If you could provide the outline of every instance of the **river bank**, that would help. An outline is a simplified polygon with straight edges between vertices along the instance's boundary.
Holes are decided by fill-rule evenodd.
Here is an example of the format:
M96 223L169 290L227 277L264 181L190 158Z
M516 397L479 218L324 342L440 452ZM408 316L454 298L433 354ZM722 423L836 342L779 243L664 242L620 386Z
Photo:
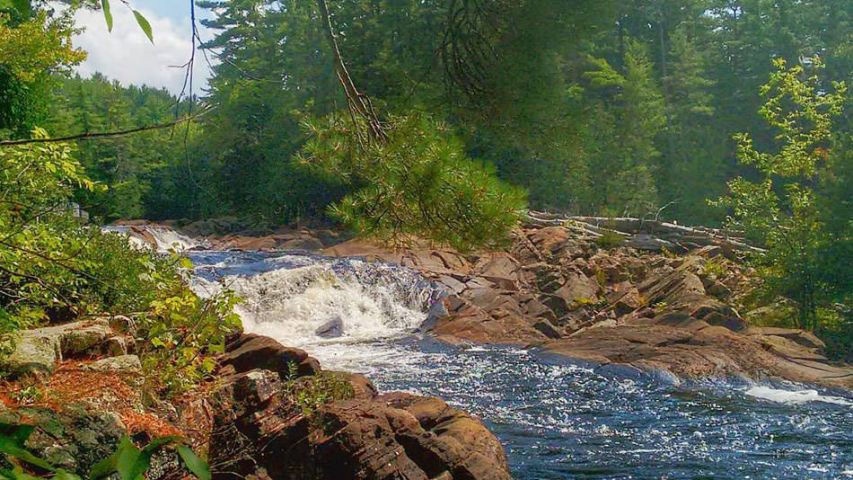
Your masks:
M853 386L853 367L829 360L823 355L824 343L813 334L797 329L759 326L786 312L784 308L763 307L743 312L744 298L752 288L749 268L740 261L736 243L725 239L717 244L705 237L688 247L680 245L681 253L667 252L665 235L643 233L607 246L598 235L579 225L529 224L513 233L513 242L505 251L461 254L452 250L421 245L396 250L359 239L348 239L330 230L293 229L262 236L214 233L204 237L212 248L274 251L300 249L327 256L364 258L413 268L446 290L441 316L436 316L426 328L442 341L496 344L533 345L542 350L602 365L613 365L661 373L686 380L736 378L758 381L778 379L850 390ZM200 230L190 224L188 231Z
M246 330L257 333L231 341L215 376L192 395L153 403L136 382L140 376L124 321L102 318L63 332L90 332L90 336L53 337L62 356L45 359L54 369L39 398L28 398L24 384L7 385L5 419L14 422L17 414L47 424L77 425L72 429L50 431L36 447L62 461L85 454L90 460L105 452L81 441L93 431L110 432L95 443L110 444L126 431L147 438L176 433L188 436L225 479L231 471L254 478L398 478L508 478L622 478L774 476L778 478L837 478L853 466L847 453L853 403L841 365L833 365L820 355L821 341L802 331L750 327L751 316L732 307L749 272L713 246L678 255L596 243L562 226L532 225L518 231L512 246L501 252L465 254L422 245L396 251L370 243L302 229L257 236L228 234L199 237L157 225L116 226L143 244L179 248L194 261L193 278L199 292L226 286L245 299L239 308ZM294 240L316 248L274 248ZM163 459L161 478L169 478L168 457ZM840 369L839 378L814 373ZM810 369L797 367L809 353ZM245 247L266 243L264 250Z

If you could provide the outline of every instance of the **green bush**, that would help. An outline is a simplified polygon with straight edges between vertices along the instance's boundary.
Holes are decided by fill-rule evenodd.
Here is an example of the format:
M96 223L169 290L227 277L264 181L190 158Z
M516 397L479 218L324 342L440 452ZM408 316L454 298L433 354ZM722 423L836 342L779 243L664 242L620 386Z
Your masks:
M816 333L826 343L826 356L831 359L849 362L853 361L853 308L850 307L850 301L844 304L836 304L829 308L818 309L818 322L820 326Z
M44 323L59 322L91 314L121 314L135 317L139 326L138 336L144 340L139 350L147 372L155 373L152 384L169 392L180 392L213 369L213 360L205 354L223 350L225 335L240 328L239 318L232 312L236 298L228 292L203 300L192 292L181 269L191 266L186 259L134 248L121 236L83 225L68 212L68 199L76 188L94 190L98 187L84 176L69 147L61 144L35 144L13 148L0 148L0 282L0 342L8 352L14 331Z
M115 452L95 465L87 478L94 480L106 478L117 478L121 480L143 480L151 465L151 460L155 453L169 446L173 446L184 468L200 480L211 480L210 466L195 454L183 438L176 436L166 436L153 439L142 449L137 448L129 437L124 436L120 442ZM33 480L47 477L30 475L28 471L34 469L49 472L53 480L82 480L80 476L56 467L46 460L32 453L26 446L26 442L36 428L29 425L18 425L0 424L0 451L12 468L0 468L0 478L12 480Z
M354 398L355 394L352 384L348 380L345 373L330 371L324 371L308 376L297 377L297 367L296 363L289 363L289 377L283 389L292 404L298 409L299 413L310 420L316 427L323 427L324 417L317 412L326 404L341 400L346 400Z
M827 275L824 256L835 247L835 242L824 221L825 214L815 187L824 176L833 176L832 164L828 162L836 128L835 119L842 114L846 96L846 85L834 82L830 90L818 75L824 67L818 58L808 72L801 64L789 68L783 59L776 59L769 81L760 89L765 102L758 112L775 131L776 149L760 150L750 134L736 134L738 163L757 169L756 180L738 177L728 183L730 193L713 203L729 209L728 227L745 233L748 238L765 248L766 252L752 257L767 296L781 295L796 302L798 327L809 330L820 330L818 311L844 292L846 286Z
M595 239L595 242L597 246L603 249L609 249L616 248L623 245L626 241L624 236L612 231L605 231L601 236Z
M423 115L393 116L387 122L387 141L363 142L354 132L362 125L355 125L349 117L334 115L307 124L311 138L303 148L303 159L324 171L337 175L355 190L330 208L331 215L360 234L397 243L404 242L414 236L453 246L460 250L501 245L506 241L510 230L518 223L520 213L525 207L525 193L498 180L490 166L468 158L460 140L451 134L448 127Z

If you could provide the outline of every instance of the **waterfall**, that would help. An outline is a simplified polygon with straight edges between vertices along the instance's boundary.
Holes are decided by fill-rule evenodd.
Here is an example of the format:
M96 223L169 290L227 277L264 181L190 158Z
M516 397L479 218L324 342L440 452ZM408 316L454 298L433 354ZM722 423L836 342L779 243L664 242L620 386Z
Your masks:
M238 307L246 331L270 336L288 345L303 347L314 345L369 342L413 333L428 317L430 308L443 294L438 287L407 268L358 260L298 255L284 255L262 259L247 269L243 263L239 274L229 274L226 263L198 267L197 291L204 295L223 287L233 290L243 301Z
M103 227L104 231L119 233L127 236L132 245L138 248L144 248L149 247L161 252L165 252L173 249L176 251L186 251L204 246L204 244L192 238L167 227L156 225L141 225L135 226L117 225Z

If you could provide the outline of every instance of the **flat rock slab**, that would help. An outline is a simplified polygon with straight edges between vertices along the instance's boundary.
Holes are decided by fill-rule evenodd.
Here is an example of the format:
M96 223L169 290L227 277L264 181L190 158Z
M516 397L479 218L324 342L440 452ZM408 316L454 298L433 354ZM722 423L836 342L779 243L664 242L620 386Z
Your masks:
M33 329L20 332L15 340L15 349L11 354L0 362L0 366L14 376L18 376L30 374L49 374L53 372L57 362L66 357L84 354L101 345L114 334L107 319L96 319L76 322L55 326Z
M782 378L794 381L849 389L853 388L853 369L849 366L833 366L812 351L780 337L746 336L718 326L710 326L693 330L675 327L655 325L621 325L610 328L599 328L582 331L570 337L551 341L543 345L545 351L596 363L629 365L648 371L661 369L684 379L698 379L712 377Z

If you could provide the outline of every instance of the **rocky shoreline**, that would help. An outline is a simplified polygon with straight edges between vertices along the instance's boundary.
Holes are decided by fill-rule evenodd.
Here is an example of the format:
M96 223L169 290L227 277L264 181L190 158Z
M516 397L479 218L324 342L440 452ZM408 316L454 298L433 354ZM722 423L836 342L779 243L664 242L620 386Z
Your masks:
M753 381L780 379L835 388L853 389L853 367L831 362L822 353L825 344L810 332L794 329L751 326L748 318L773 313L759 310L741 315L735 307L738 294L747 288L748 272L726 248L710 244L681 254L641 250L630 246L600 247L595 238L563 226L530 225L515 232L512 244L506 251L466 255L444 249L416 248L393 253L356 239L322 250L325 255L363 256L410 266L444 286L450 293L444 302L447 314L429 328L438 338L451 342L500 343L535 346L549 352L603 365L615 364L645 371L665 372L675 379L741 378Z
M141 442L165 435L182 435L209 460L215 478L295 478L510 479L504 447L482 422L439 399L400 393L381 393L362 375L324 370L308 353L250 333L233 337L220 357L214 377L189 394L165 402L147 395L141 381L141 364L135 354L133 322L123 317L99 317L24 332L2 368L20 380L7 382L0 391L0 423L28 423L37 427L27 446L57 466L84 473L109 453L126 433ZM358 239L346 239L332 231L309 229L283 230L270 235L208 233L202 237L211 248L250 250L304 250L327 256L356 257L408 266L443 287L447 294L433 308L425 330L444 342L521 345L624 372L653 372L673 382L731 377L755 381L779 379L848 390L853 389L853 367L829 361L822 353L824 345L816 336L802 330L752 326L751 321L775 313L766 309L739 314L740 295L748 289L750 272L739 262L737 249L709 242L672 254L644 232L641 243L603 241L601 232L579 225L533 222L515 231L510 245L503 251L465 254L424 244L396 250ZM182 478L174 452L155 457L150 478ZM128 224L138 238L147 241L145 224ZM28 385L38 383L45 396L29 396ZM183 232L196 237L200 229L188 228Z
M104 319L65 325L61 333L33 331L21 342L26 349L46 338L55 339L60 357L37 367L37 362L15 364L20 381L3 385L0 424L30 424L36 428L26 447L55 466L87 475L95 463L109 456L126 434L142 442L167 435L178 435L190 439L195 450L207 456L214 478L289 479L510 479L506 458L500 442L479 420L437 399L402 393L381 393L362 375L322 370L318 361L302 350L284 347L271 338L249 334L238 335L227 344L226 352L218 358L219 368L214 377L192 393L167 401L146 398L141 382L140 360L133 354L109 350L114 338L130 339L109 326L111 322ZM173 451L155 457L147 479L185 479ZM40 376L46 397L27 399L17 395L34 374Z
M684 227L660 222L618 218L612 222L586 217L571 220L535 213L515 232L505 251L464 253L424 244L395 249L321 228L285 228L268 235L250 231L223 234L236 226L211 220L187 225L181 230L190 235L202 235L212 248L272 251L298 249L329 256L358 257L410 267L442 286L449 293L443 302L442 315L424 327L442 341L523 345L601 365L613 364L665 374L673 379L737 378L752 381L780 379L833 388L853 389L853 366L828 360L823 354L824 343L811 333L796 329L755 326L763 317L787 314L767 307L739 313L741 299L750 289L750 272L740 259L745 251L755 249L716 230Z

